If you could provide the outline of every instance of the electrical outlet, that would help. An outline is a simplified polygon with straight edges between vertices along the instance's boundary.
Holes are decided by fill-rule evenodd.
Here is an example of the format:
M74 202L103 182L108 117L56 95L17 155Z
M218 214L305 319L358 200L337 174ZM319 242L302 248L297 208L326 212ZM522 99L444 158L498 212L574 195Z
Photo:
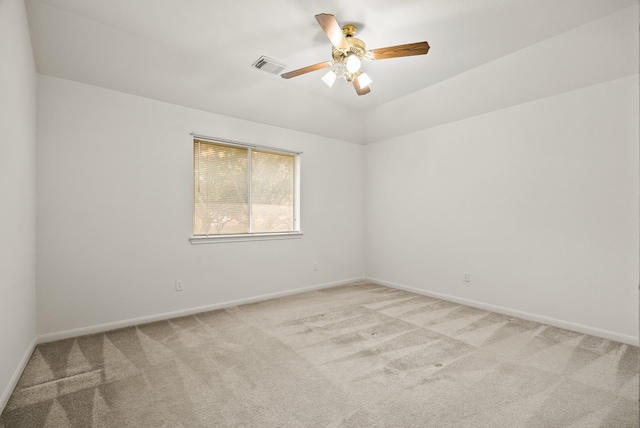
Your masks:
M463 279L466 282L470 282L470 276L469 272L464 272Z
M175 283L175 290L178 291L183 291L183 281L181 280L176 280Z

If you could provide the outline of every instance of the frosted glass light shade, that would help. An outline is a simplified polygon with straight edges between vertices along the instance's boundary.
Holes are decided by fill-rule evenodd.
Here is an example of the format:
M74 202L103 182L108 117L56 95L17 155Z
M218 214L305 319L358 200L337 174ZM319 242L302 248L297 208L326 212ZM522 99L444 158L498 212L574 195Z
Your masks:
M345 62L345 66L347 70L351 73L355 73L356 72L360 69L361 63L360 59L355 55L353 54L349 54L351 55L348 55Z
M328 85L326 86L332 87L337 77L336 73L332 70L331 70L322 77L322 80Z
M368 87L371 82L372 84L372 81L370 77L365 73L361 73L358 77L358 83L361 88L364 88Z

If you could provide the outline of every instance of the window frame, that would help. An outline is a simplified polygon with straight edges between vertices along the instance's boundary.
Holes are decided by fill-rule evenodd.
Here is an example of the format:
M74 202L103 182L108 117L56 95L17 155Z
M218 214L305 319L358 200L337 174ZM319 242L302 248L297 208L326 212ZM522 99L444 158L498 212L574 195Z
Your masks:
M197 235L193 234L194 226L193 228L195 205L196 202L193 194L195 186L195 176L196 164L192 165L192 198L191 202L192 214L191 234L189 241L193 244L199 244L233 242L274 240L293 239L300 239L303 235L301 228L300 215L300 170L302 152L298 152L274 147L244 143L242 142L190 133L192 148L195 152L195 144L197 140L210 143L241 148L248 150L249 160L251 157L251 151L254 149L263 152L292 156L294 160L293 205L293 230L285 232L257 232L222 234ZM251 167L246 175L251 184ZM249 206L251 206L251 194L249 194ZM194 151L192 159L196 159L196 155ZM251 224L251 218L249 218L249 224Z

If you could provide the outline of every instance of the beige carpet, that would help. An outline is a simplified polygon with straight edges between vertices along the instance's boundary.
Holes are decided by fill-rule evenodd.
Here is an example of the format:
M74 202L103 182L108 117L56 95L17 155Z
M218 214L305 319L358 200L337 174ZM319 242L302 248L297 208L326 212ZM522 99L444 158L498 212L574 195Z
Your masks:
M0 428L39 427L379 427L538 427L605 428L638 427L639 348L368 283L358 283L274 300L39 345L0 419Z

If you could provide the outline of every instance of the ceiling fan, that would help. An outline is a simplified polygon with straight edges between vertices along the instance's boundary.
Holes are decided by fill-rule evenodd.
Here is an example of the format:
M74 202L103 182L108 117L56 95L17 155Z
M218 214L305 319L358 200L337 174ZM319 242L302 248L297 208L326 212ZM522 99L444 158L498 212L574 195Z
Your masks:
M430 48L429 44L425 41L421 42L367 50L364 41L354 37L357 30L356 25L346 24L341 29L334 15L322 13L314 16L333 45L332 54L333 60L319 63L282 74L282 78L287 79L328 67L338 66L326 74L322 79L330 88L338 77L343 78L348 82L352 83L358 95L364 95L370 92L369 86L371 79L360 69L362 60L377 60L427 54Z

